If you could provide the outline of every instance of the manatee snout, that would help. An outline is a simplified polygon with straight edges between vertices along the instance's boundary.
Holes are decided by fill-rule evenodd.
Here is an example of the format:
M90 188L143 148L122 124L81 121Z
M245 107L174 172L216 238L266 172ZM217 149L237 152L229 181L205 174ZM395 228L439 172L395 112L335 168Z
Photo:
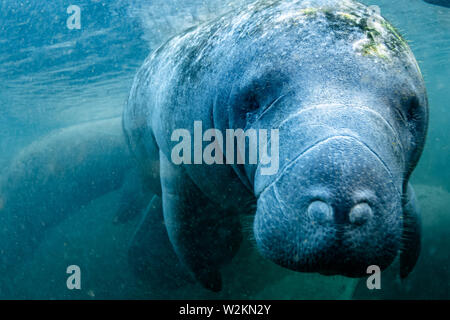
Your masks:
M282 266L296 271L307 272L318 272L324 274L339 274L352 277L364 276L369 265L377 265L382 269L386 268L394 259L399 249L402 232L402 210L401 195L389 165L361 139L348 135L332 135L309 146L291 161L281 168L276 177L263 189L258 198L258 207L254 223L254 232L257 245L262 255Z

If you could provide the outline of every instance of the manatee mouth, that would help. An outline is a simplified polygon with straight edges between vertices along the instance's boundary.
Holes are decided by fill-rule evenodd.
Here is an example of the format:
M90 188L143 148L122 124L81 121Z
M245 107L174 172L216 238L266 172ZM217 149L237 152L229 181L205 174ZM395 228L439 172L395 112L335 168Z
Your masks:
M365 276L368 265L376 265L383 269L390 265L398 252L402 229L401 195L389 166L368 146L355 137L347 136L333 136L314 144L283 168L275 180L263 190L258 199L258 206L254 223L254 234L258 248L262 255L282 266L293 270L305 272L317 272L328 275L337 274L353 277Z

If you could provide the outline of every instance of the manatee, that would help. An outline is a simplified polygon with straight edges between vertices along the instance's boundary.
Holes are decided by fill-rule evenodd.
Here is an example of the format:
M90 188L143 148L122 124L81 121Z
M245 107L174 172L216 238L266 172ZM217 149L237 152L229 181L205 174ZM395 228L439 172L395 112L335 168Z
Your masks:
M161 200L160 220L164 223L172 247L181 264L194 279L210 290L219 291L222 285L220 271L236 254L242 239L240 216L253 217L253 239L261 255L279 265L300 272L317 272L324 275L365 276L368 266L377 265L384 271L400 253L402 278L413 269L420 251L420 218L409 179L423 151L428 123L428 103L425 85L418 65L406 41L393 26L376 12L354 1L282 1L258 1L176 36L149 55L135 77L123 116L123 127L130 149L153 191ZM201 123L203 129L225 134L227 130L277 130L279 139L268 138L267 150L278 150L280 167L275 174L264 174L264 163L234 162L236 154L226 152L237 148L237 139L231 144L215 143L215 163L195 162L195 152L183 154L183 162L175 161L172 154L182 140L173 135L176 129L195 137L195 123ZM149 234L139 251L149 254L158 238ZM253 138L240 154L249 154L252 146L261 147ZM202 148L218 141L218 134L202 142Z
M114 190L121 189L121 197L116 220L124 221L138 214L148 203L145 187L140 184L140 176L136 176L136 165L129 152L122 132L121 117L110 119L86 123L58 130L29 145L20 152L2 174L0 184L0 273L9 272L21 264L30 259L36 248L45 236L48 229L56 226L70 215L97 198Z

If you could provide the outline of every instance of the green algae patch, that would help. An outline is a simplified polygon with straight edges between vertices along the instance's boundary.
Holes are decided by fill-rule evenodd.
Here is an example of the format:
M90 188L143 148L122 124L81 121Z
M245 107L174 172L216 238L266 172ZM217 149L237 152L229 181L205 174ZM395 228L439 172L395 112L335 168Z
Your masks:
M337 12L337 15L346 20L350 22L357 23L358 19L358 17L350 13L344 12Z
M312 8L308 8L302 9L300 11L301 13L307 16L316 16L319 10L320 9L314 8L310 7Z
M381 23L387 30L389 30L392 35L394 35L394 36L398 42L398 45L402 46L407 47L407 43L405 39L401 36L399 32L395 27L385 20L382 20Z
M363 33L365 37L355 43L354 48L364 56L372 56L380 58L384 60L390 60L395 56L405 51L408 47L406 42L395 27L385 20L379 15L375 15L365 12L348 12L344 10L325 14L326 17L333 29L349 30L349 27L358 29Z
M376 56L385 60L387 60L389 59L387 55L383 54L381 49L378 44L374 41L370 41L369 43L363 45L361 49L361 53L365 56L370 56L368 55Z

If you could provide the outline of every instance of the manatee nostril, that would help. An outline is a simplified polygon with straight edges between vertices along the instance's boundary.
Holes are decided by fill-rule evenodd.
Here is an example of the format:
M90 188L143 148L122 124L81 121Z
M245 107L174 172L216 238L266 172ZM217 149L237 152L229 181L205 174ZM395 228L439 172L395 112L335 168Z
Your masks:
M368 221L373 215L372 209L368 203L363 202L356 205L351 209L349 216L350 223L357 225L362 225Z
M329 205L323 201L317 200L312 202L311 202L308 208L308 212L309 216L313 218L314 220L322 223L333 220L333 211L330 205Z

